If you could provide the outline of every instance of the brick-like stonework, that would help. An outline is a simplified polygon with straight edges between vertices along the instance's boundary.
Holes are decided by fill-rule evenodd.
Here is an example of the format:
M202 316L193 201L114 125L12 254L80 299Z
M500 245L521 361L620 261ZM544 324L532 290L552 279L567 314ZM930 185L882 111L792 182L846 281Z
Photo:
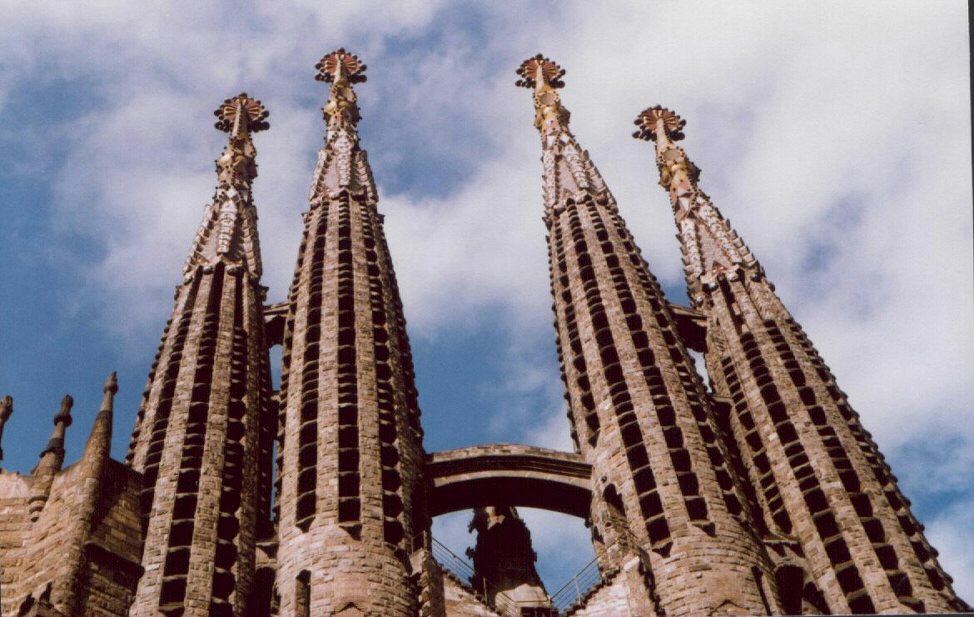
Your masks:
M309 617L534 617L555 612L535 570L529 531L513 507L538 507L579 517L589 525L601 577L562 617L952 612L971 609L954 592L889 468L824 362L776 294L757 260L697 184L700 172L679 146L684 122L670 110L655 106L639 115L637 136L655 141L660 183L670 194L683 254L692 309L668 304L593 162L568 129L569 113L558 97L564 70L540 54L521 64L518 84L532 89L542 148L543 196L558 354L575 452L560 452L525 445L491 444L434 453L424 452L414 372L401 302L368 158L359 143L355 85L365 81L365 64L341 48L318 63L318 79L330 83L325 144L319 153L288 301L265 306L256 210L250 190L257 171L252 133L268 128L266 109L244 93L225 101L214 113L229 142L216 163L217 188L193 242L139 409L125 464L110 459L115 377L104 385L102 403L80 459L65 468L64 440L73 401L65 396L34 471L23 475L0 470L0 617L158 616ZM431 517L478 507L471 580L461 580L435 561ZM282 387L271 391L269 349L283 345ZM0 439L11 431L12 398L0 397ZM687 349L704 353L711 389L705 388Z

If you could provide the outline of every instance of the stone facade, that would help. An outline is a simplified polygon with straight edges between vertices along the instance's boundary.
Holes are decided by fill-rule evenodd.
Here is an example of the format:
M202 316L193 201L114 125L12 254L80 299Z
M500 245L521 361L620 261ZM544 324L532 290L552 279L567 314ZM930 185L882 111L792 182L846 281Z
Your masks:
M326 136L314 173L295 272L286 302L266 307L252 183L257 172L252 134L268 127L264 107L245 93L224 102L215 113L230 141L217 162L217 188L192 246L149 379L124 464L109 457L116 378L107 380L101 407L80 460L65 468L64 435L71 422L70 396L55 415L52 436L30 475L0 471L0 616L304 616L545 617L559 612L536 575L530 533L514 507L540 507L581 517L590 525L600 576L563 614L582 617L970 611L957 596L887 465L822 359L775 293L758 262L697 184L700 172L678 145L684 122L668 109L653 107L640 114L636 136L655 141L660 182L671 198L685 262L691 309L667 303L595 165L568 128L569 114L559 98L564 70L541 54L521 64L519 85L532 89L542 149L543 195L558 353L575 453L500 443L437 453L425 452L409 342L372 174L359 138L355 85L365 81L365 65L341 48L318 63L318 79L331 85L324 111ZM467 574L454 574L429 532L433 515L475 508L476 547ZM282 386L272 392L268 350L283 346ZM0 438L9 431L13 399L0 398ZM688 352L703 352L711 384L706 388Z

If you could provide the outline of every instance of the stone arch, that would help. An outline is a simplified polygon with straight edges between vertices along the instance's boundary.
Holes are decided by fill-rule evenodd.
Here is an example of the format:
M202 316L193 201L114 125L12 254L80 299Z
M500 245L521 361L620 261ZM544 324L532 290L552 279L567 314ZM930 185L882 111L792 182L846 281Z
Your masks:
M538 508L588 518L592 499L591 466L578 454L513 444L490 444L429 454L426 464L426 474L431 487L430 515L435 516L455 511L498 504Z

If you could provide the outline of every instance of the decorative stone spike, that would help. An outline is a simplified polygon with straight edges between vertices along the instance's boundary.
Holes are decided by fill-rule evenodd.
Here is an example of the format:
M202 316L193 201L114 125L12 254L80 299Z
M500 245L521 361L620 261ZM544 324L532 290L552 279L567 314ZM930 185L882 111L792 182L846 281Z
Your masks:
M716 397L729 402L723 430L734 441L768 532L779 575L799 581L814 609L835 614L961 610L966 605L956 597L887 466L821 357L776 294L761 265L697 184L700 173L675 142L683 137L684 120L668 109L657 106L643 111L636 120L638 138L655 141L660 183L669 193L682 247L689 298L707 320L706 363ZM794 591L783 597L787 614L802 612L802 597Z
M341 49L325 56L318 65L317 79L333 84L324 110L327 131L312 181L309 210L304 216L305 230L291 287L285 328L281 393L284 417L283 444L281 450L279 547L277 556L281 614L314 615L337 614L348 608L351 614L416 615L419 606L410 581L413 541L430 525L420 489L424 457L414 374L399 294L385 237L370 168L355 131L359 116L352 84L365 81L365 66L353 55Z
M739 479L720 438L712 406L677 333L677 325L660 288L640 254L598 170L567 127L569 116L558 95L564 70L540 54L525 61L518 70L518 85L534 89L535 120L542 142L543 188L559 358L578 450L593 467L592 521L598 558L604 570L622 570L645 550L659 601L667 614L716 614L731 606L745 614L770 613L775 598L772 568L746 510ZM655 614L655 600L647 593L634 593L629 599L633 614ZM767 583L763 586L755 578L755 571ZM700 570L688 577L691 568Z
M32 473L33 479L30 496L28 502L28 510L32 522L37 520L48 499L55 475L61 470L65 456L65 438L66 428L72 424L71 410L73 406L73 398L69 395L65 395L61 402L60 409L54 417L54 428L46 447L41 453L40 458Z
M127 457L129 464L143 475L144 487L140 496L146 540L141 563L145 573L140 579L130 615L241 616L254 584L258 535L270 531L271 440L277 431L277 413L269 405L270 381L268 349L264 342L263 288L260 284L261 266L256 213L250 188L257 171L251 133L268 128L266 111L260 102L243 93L227 100L215 111L217 128L229 133L228 145L216 163L218 186L188 255L182 284L177 288L173 312L148 381ZM112 378L106 386L106 406L116 387Z

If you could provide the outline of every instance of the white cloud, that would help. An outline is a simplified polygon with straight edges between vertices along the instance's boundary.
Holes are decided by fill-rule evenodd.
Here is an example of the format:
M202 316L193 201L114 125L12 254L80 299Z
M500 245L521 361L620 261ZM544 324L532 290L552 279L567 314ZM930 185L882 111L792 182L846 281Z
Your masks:
M56 183L55 230L59 238L91 243L83 258L68 250L53 255L64 270L83 274L77 301L99 305L112 335L126 322L130 338L155 336L212 183L211 161L223 146L208 114L222 99L244 89L268 105L272 129L256 137L260 175L255 186L270 299L283 299L295 256L315 148L322 141L319 108L326 90L311 81L313 64L326 50L343 44L370 64L370 82L360 87L365 144L375 165L392 249L413 337L433 344L452 327L472 327L486 314L501 313L510 368L498 425L510 423L513 436L544 445L568 446L558 376L533 370L542 354L524 348L551 344L551 317L540 201L539 152L529 93L512 85L519 60L542 50L568 69L563 99L573 113L572 127L605 176L655 273L672 284L682 276L669 207L656 181L651 146L627 137L637 111L661 102L688 120L686 149L703 170L702 184L763 262L784 300L804 326L882 446L920 468L910 443L950 443L946 457L966 461L974 447L974 329L969 82L965 5L955 2L764 5L529 3L448 7L441 3L305 2L249 12L231 4L153 5L0 2L5 24L0 71L0 109L10 109L25 86L43 86L62 100L37 102L78 111L51 126L58 139L29 130L28 162L66 151L65 165L50 172ZM971 522L958 516L935 523L941 548L974 532ZM412 161L440 164L417 179ZM959 582L971 569L953 557ZM934 470L934 485L950 472Z
M956 503L946 511L928 522L926 533L928 540L940 550L938 560L945 570L955 578L953 586L956 593L967 601L974 597L974 585L968 573L974 572L974 537L970 532L970 514L974 501L967 500Z

